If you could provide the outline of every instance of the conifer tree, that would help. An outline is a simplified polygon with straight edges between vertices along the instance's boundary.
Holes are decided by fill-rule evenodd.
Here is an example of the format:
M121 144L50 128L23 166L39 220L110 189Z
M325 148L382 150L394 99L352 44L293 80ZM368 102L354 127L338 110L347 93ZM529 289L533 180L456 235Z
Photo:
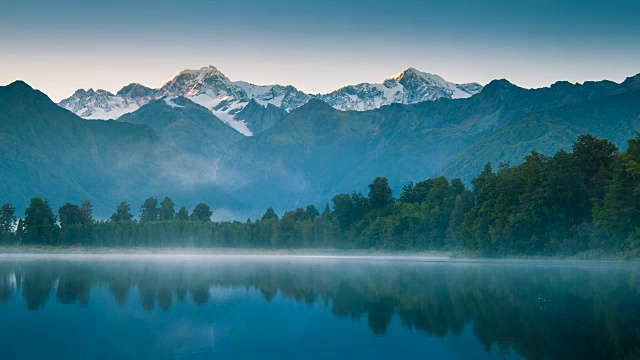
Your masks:
M165 197L163 201L161 202L159 212L159 219L162 221L166 221L173 220L175 216L175 205L169 197Z

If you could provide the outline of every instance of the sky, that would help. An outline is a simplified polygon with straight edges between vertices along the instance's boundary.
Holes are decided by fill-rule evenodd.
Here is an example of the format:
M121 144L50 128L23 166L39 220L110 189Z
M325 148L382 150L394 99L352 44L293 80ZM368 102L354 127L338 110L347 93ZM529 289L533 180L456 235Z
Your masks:
M503 78L527 88L548 86L559 79L577 82L607 79L619 82L640 72L640 1L634 0L439 0L305 0L223 0L153 1L131 0L89 1L85 0L3 0L0 4L0 86L22 79L58 102L80 88L105 89L114 92L133 81L151 87L159 87L179 71L214 65L232 80L242 80L258 84L290 84L308 93L325 93L346 85L364 82L378 82L410 66L457 83L476 82L483 84Z

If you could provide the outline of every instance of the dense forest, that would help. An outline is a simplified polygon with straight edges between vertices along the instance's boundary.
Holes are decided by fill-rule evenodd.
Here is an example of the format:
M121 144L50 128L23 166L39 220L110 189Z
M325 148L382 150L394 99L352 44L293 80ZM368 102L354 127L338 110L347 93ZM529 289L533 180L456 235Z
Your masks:
M90 201L60 206L57 216L46 199L33 198L22 219L16 219L14 207L6 202L0 209L0 224L3 244L40 245L198 247L329 248L408 250L452 250L483 256L525 255L530 256L569 256L588 251L598 254L610 253L636 255L640 249L640 134L628 141L628 147L623 153L609 141L582 134L574 144L572 152L561 151L550 157L534 151L517 167L501 162L494 171L490 162L472 182L471 190L459 179L433 178L405 185L396 198L385 177L373 179L367 195L357 192L335 195L321 212L313 205L285 212L280 218L271 207L260 219L243 222L212 222L210 206L201 202L190 212L184 207L178 208L168 196L160 202L152 197L143 202L137 221L128 202L122 201L108 220L95 221Z

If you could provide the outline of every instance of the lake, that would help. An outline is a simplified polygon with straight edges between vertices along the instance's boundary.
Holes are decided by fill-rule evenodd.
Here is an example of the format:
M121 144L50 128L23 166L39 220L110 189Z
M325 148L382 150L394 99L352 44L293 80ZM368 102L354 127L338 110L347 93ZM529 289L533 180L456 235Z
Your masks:
M303 359L347 358L360 359L422 358L427 359L588 359L640 359L640 272L636 263L524 261L461 261L423 258L341 258L269 256L5 255L0 256L0 359L202 359L284 358Z

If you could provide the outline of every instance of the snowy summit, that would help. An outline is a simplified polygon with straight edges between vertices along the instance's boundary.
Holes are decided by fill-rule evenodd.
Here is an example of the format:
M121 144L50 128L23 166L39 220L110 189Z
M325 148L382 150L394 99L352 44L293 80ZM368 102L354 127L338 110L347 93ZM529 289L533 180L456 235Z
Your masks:
M481 90L482 86L476 83L456 84L446 81L440 76L419 71L413 68L409 68L377 84L364 83L356 85L349 85L327 94L312 95L303 93L291 85L257 85L242 81L232 81L215 67L210 65L196 70L187 69L179 72L159 89L152 89L140 84L133 83L124 87L114 95L106 90L78 90L72 96L61 101L59 105L86 119L116 119L123 115L134 111L154 99L166 98L167 104L172 105L171 99L183 96L208 109L216 116L239 132L247 136L254 135L244 120L239 119L235 116L253 100L263 107L273 105L288 112L303 105L312 98L317 98L340 110L351 110L362 111L369 110L393 103L409 104L443 98L462 98L472 96Z

